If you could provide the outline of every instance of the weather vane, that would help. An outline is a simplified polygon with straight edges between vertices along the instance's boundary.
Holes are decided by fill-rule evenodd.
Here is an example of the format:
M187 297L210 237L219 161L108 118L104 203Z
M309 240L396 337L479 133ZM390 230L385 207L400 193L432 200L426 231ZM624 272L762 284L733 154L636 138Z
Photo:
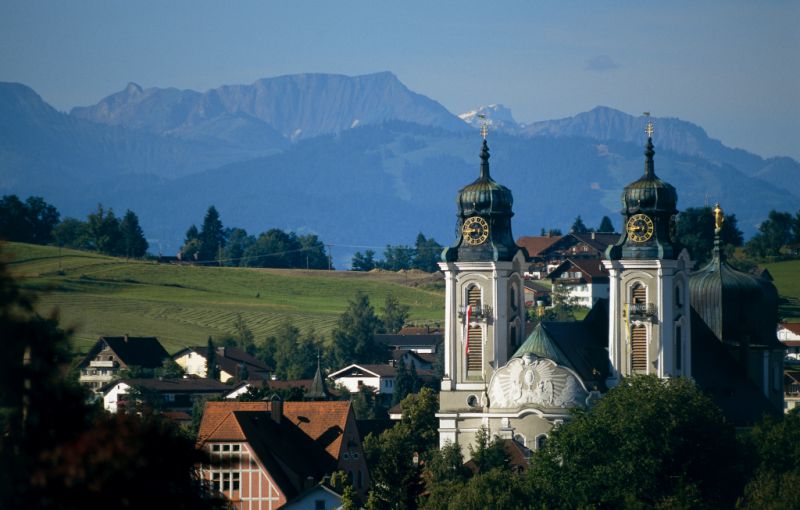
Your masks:
M652 135L654 131L652 119L651 121L650 116L650 112L645 112L642 114L647 117L648 121L647 122L646 129L645 131L648 136L648 138L652 138Z
M476 115L483 120L483 122L481 126L481 134L484 140L486 140L488 133L488 121L485 114L481 114Z

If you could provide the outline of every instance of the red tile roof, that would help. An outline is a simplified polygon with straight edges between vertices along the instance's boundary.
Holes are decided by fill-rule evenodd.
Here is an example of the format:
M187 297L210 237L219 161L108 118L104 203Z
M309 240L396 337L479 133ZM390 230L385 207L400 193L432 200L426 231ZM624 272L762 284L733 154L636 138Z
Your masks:
M283 402L283 418L299 429L315 442L323 441L334 430L344 431L350 409L350 401ZM198 441L247 440L240 424L233 413L240 411L256 411L267 412L271 411L271 402L234 402L207 402L198 434ZM343 436L341 433L325 445L325 451L338 461Z
M539 255L543 251L561 239L564 236L528 236L524 237L520 237L515 244L526 249L530 257L534 257Z

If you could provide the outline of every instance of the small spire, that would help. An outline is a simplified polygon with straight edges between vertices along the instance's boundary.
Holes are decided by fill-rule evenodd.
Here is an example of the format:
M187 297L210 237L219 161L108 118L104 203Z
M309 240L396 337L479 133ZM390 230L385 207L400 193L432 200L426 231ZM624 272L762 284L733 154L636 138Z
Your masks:
M652 141L652 135L654 131L652 119L650 121L650 112L644 112L644 114L648 119L645 132L648 136L647 146L644 155L646 156L645 167L645 177L651 178L655 177L653 157L655 153Z
M482 143L482 148L480 156L481 161L480 170L480 175L479 179L485 181L491 180L489 169L489 161L490 155L488 145L485 138Z

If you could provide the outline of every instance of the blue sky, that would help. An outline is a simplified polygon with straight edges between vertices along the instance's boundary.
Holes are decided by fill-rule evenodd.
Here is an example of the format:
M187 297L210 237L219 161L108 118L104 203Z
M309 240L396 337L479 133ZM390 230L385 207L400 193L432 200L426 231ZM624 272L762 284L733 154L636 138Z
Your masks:
M729 146L744 148L764 156L785 155L800 158L800 2L690 1L654 2L632 1L585 2L509 1L299 1L148 1L82 0L77 2L0 0L0 80L27 83L59 110L93 103L133 81L141 85L206 90L223 84L250 83L258 78L304 72L328 72L352 75L391 70L411 89L437 100L456 115L481 104L502 103L510 107L517 121L525 122L570 116L598 105L611 106L635 115L645 111L695 122Z

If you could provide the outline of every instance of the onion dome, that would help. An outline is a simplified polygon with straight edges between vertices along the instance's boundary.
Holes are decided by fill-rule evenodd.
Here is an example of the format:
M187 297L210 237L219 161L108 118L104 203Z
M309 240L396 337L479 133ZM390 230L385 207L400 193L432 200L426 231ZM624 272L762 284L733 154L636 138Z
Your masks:
M660 260L667 259L676 259L683 248L673 239L677 200L677 192L673 186L657 177L654 170L654 150L652 138L653 128L652 122L648 122L646 131L648 138L645 153L645 164L644 173L640 178L626 186L622 194L622 214L624 218L624 228L623 233L617 243L606 250L606 257L611 260L628 259Z
M778 341L776 335L776 325L778 321L778 294L774 285L766 278L736 270L727 263L721 245L720 235L723 218L721 209L717 203L714 210L716 221L714 245L711 262L691 275L689 281L692 307L718 339L726 344L741 345L755 345L774 346Z
M461 189L457 197L457 203L460 215L464 216L481 215L504 214L509 216L513 215L512 211L513 199L511 191L506 187L495 182L491 177L489 171L489 160L490 156L487 142L484 138L480 156L481 160L480 175L474 182Z
M461 189L457 196L457 208L456 243L442 252L442 262L464 261L510 261L522 249L515 244L511 230L511 223L513 200L511 191L491 178L489 170L489 149L485 136L487 132L484 128L483 133L484 137L480 157L481 161L479 177L475 181Z
M622 213L627 216L643 212L650 214L660 213L670 215L677 213L677 192L673 186L657 177L654 170L654 161L653 157L655 153L652 138L648 138L646 149L644 153L646 157L644 175L624 188L622 197L623 207Z

